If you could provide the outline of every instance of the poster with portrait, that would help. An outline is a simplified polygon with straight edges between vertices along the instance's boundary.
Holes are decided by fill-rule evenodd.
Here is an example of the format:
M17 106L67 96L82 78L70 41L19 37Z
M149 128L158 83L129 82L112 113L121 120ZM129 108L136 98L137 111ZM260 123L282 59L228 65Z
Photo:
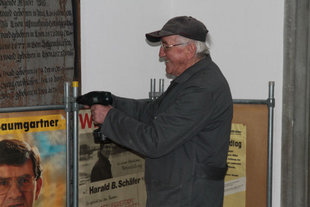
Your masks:
M24 141L28 144L37 148L41 162L42 172L41 177L42 181L42 185L39 191L34 186L39 186L37 181L35 178L33 183L27 185L24 173L24 168L19 168L25 164L19 164L12 168L6 168L11 164L3 164L6 160L1 159L0 169L2 172L0 176L1 181L0 206L20 205L27 206L31 204L36 207L45 207L47 206L62 207L66 206L66 122L64 112L58 111L49 111L47 112L30 112L8 113L0 114L0 141L7 140L19 140ZM29 195L37 190L38 194L37 197L30 198ZM16 180L17 189L12 187L14 180ZM9 193L14 196L7 196ZM5 157L3 154L1 158Z
M146 204L146 195L144 179L144 159L131 151L113 143L95 143L93 135L93 131L97 128L93 124L89 110L81 110L79 114L79 205L85 207L110 207L114 206L123 207L144 207Z
M79 116L79 154L79 205L89 207L110 207L114 206L125 207L145 207L146 195L144 179L144 160L140 157L129 150L117 145L113 143L99 144L94 142L93 130L97 128L93 124L89 110L81 110ZM246 125L233 123L231 133L231 137L227 162L229 167L225 181L225 188L224 207L240 207L245 206L246 188ZM99 165L101 170L95 170ZM99 157L104 155L105 159ZM100 176L96 175L96 171Z

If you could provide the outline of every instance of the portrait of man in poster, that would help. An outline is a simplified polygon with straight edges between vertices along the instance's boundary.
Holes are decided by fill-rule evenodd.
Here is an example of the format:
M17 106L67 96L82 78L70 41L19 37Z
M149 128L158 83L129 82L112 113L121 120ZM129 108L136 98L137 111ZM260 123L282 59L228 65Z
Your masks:
M0 141L0 155L1 153L0 162L0 207L21 206L27 207L31 207L35 206L35 202L38 198L41 190L42 184L42 177L41 175L42 171L39 152L37 148L28 144L24 141L17 140L13 139L5 139Z
M100 144L100 149L97 153L98 159L94 166L92 168L90 179L92 183L97 181L104 180L112 178L111 164L109 160L110 155L112 151L112 146L108 144Z

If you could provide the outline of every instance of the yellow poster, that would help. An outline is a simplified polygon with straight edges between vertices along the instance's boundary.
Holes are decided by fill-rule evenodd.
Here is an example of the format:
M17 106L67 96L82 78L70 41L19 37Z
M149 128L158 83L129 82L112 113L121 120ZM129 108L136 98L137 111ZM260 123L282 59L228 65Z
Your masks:
M246 201L246 126L242 124L237 124L233 123L231 131L230 143L227 160L228 168L227 174L225 180L224 207L245 207Z
M59 207L66 207L66 122L64 112L55 111L57 112L47 111L49 112L27 112L4 114L0 114L0 184L0 206L25 206L44 207L48 206ZM30 156L34 154L37 156Z

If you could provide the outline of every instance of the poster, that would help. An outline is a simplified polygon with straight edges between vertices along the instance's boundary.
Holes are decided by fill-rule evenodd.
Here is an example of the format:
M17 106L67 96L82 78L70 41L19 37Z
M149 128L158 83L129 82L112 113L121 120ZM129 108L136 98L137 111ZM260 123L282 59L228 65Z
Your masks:
M102 144L94 142L93 130L97 128L93 124L89 110L81 110L79 116L79 205L85 207L145 207L146 203L146 193L144 179L144 159L129 150L117 145L113 143Z
M20 113L0 114L0 140L11 140L15 139L24 141L30 145L35 146L38 150L40 155L42 170L41 179L42 177L42 185L38 194L38 198L32 198L32 200L25 201L22 195L18 196L18 194L29 194L33 189L30 190L22 188L21 181L18 182L19 188L19 191L15 191L16 197L8 199L7 192L3 190L5 182L3 181L16 179L14 170L14 175L4 175L4 173L0 174L2 192L0 195L0 206L14 206L22 203L24 207L27 205L23 202L33 203L35 207L45 207L47 206L62 207L66 206L66 120L63 112L55 111L51 111L47 112L26 112ZM6 166L0 164L0 170L6 170ZM2 158L5 156L1 154ZM22 174L22 169L20 171Z
M0 5L0 107L48 105L55 105L63 103L63 90L65 81L72 82L74 74L74 55L73 22L72 1L62 0L1 0Z
M227 174L225 178L224 206L225 207L245 207L246 201L246 125L233 123L231 131L230 143L227 160L228 168Z
M144 180L144 162L142 158L135 154L123 148L112 143L105 144L104 146L94 143L92 132L97 128L93 125L89 110L82 110L79 115L80 124L79 133L80 158L79 165L80 186L79 189L79 205L84 207L111 207L115 206L122 207L145 207L146 194ZM242 124L237 124L233 123L232 126L230 144L227 161L229 167L225 181L225 188L224 207L245 207L246 185L246 126ZM105 174L101 180L92 180L92 172L94 167L98 161L98 152L103 151L108 160L109 164L101 165L101 169L106 169L105 172L101 172L102 175Z

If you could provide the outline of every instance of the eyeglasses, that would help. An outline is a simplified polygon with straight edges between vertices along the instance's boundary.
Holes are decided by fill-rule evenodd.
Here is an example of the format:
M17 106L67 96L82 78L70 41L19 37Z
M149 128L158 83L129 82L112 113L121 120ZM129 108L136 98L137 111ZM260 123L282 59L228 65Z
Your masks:
M165 43L161 42L161 46L165 51L169 49L170 48L177 46L186 45L188 44L188 42L184 43L173 44L169 45Z
M10 188L13 184L14 181L18 187L20 191L24 191L24 192L28 191L32 191L33 190L32 185L33 187L34 183L35 180L33 176L26 175L24 176L17 177L1 178L0 176L0 195L3 194L7 193Z

